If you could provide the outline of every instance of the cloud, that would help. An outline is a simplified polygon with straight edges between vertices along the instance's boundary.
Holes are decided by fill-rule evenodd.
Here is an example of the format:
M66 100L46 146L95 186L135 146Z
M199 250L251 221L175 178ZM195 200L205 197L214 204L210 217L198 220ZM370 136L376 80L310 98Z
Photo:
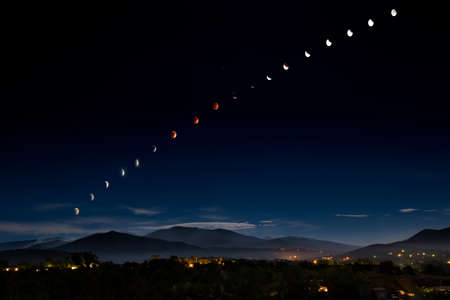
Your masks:
M161 212L157 210L153 210L141 208L137 208L126 206L124 208L132 212L133 214L138 215L153 216L161 213Z
M369 216L366 214L337 214L334 216L339 217L356 218L365 218Z
M140 229L152 230L167 229L177 226L188 227L193 227L205 229L216 229L239 230L252 229L256 228L256 225L246 222L191 222L187 223L181 223L168 225L156 226L141 226Z
M261 220L260 223L265 224L269 223L273 223L273 221L271 220Z
M428 210L424 210L424 212L435 212L438 210L434 209L426 209Z
M223 216L217 215L203 215L199 216L200 218L207 219L211 220L222 221L230 219L231 218Z
M399 212L402 213L409 213L419 211L419 209L411 208L403 208L405 209L400 209Z
M67 208L73 206L73 204L69 203L43 203L35 206L34 209L37 211L49 211Z
M25 223L13 222L0 222L0 232L3 232L13 234L45 235L51 235L74 234L90 234L98 232L106 231L109 229L88 229L80 227L65 223L47 222L29 222Z

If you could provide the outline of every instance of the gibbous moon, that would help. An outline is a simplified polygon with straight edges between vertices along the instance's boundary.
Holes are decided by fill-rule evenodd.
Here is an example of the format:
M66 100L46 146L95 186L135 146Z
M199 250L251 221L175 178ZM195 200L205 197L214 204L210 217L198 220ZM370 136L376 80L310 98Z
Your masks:
M326 41L326 45L327 47L331 47L332 46L332 42L328 39Z
M173 129L170 133L170 137L171 139L175 139L177 136L177 132L174 130Z
M75 215L79 215L80 211L79 208L74 208L74 211Z
M392 17L393 17L397 16L397 10L396 9L392 9L391 12Z
M200 124L199 123L199 119L198 116L194 116L193 120L193 124L196 125Z
M95 200L95 196L92 192L90 195L90 200L93 201Z
M308 58L312 55L307 51L305 51L304 53L306 58Z
M374 25L374 21L371 19L368 20L368 25L369 27L373 27Z
M353 31L350 29L347 30L347 35L348 37L352 37L353 35Z
M156 145L152 145L152 151L154 154L157 150L157 146Z
M272 77L268 75L266 75L266 80L271 81L272 79Z
M139 159L136 159L135 162L135 167L138 167L136 168L140 167L140 163Z
M283 64L283 68L285 71L289 70L289 65L286 63Z
M212 107L213 110L216 111L219 109L219 103L217 102L213 102Z
M107 189L111 186L110 185L109 181L105 181L106 190Z
M121 175L123 178L126 174L125 168L124 170L122 167L121 171Z

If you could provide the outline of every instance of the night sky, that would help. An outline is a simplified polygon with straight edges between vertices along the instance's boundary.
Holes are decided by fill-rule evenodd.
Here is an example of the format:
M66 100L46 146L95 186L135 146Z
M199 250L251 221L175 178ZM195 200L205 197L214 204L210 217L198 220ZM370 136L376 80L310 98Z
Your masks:
M443 6L407 1L262 1L214 0L172 2L155 6L154 1L143 3L48 3L10 4L1 9L1 76L0 241L48 237L74 238L95 232L113 230L142 234L177 224L207 228L224 228L262 237L297 235L362 245L403 239L424 228L450 227L450 101L449 19ZM219 112L211 109L213 100L220 103ZM191 124L194 114L201 118L198 126ZM171 130L176 130L179 136L172 141L169 136ZM136 157L143 163L139 169L133 166ZM349 27L355 32L352 38L345 36ZM394 19L389 13L395 7L399 14ZM367 27L369 17L375 21L375 27ZM327 38L334 42L328 49L324 44ZM120 168L126 168L126 177L120 177ZM110 180L111 188L105 191L105 180ZM313 54L308 60L304 55L305 49ZM282 63L290 64L288 72L282 69ZM232 90L238 94L238 100L232 100ZM153 143L159 147L156 153L151 152ZM95 201L89 201L90 192L96 195ZM268 73L274 80L264 80ZM74 207L81 209L76 217Z

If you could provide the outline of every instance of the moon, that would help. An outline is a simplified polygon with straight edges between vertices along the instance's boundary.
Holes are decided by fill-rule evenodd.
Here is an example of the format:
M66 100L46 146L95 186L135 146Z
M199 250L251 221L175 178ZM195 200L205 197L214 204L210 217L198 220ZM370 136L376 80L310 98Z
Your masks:
M237 100L238 98L237 92L236 91L232 91L232 98L233 100Z
M328 39L326 41L326 45L327 47L331 47L332 46L332 42Z
M285 71L289 70L289 65L286 63L283 64L283 68Z
M93 201L95 200L95 196L92 192L90 195L90 200Z
M213 110L216 111L219 109L219 103L217 102L213 102L212 107Z
M397 15L397 10L396 9L392 9L391 12L392 17L396 17Z
M74 208L74 211L75 215L79 215L80 211L79 208Z
M272 79L273 78L269 75L266 75L266 80L271 81Z
M107 189L111 186L110 185L109 181L105 181L106 190Z
M123 178L126 174L125 168L124 170L122 167L121 171L121 175Z
M175 139L177 136L177 132L174 130L173 129L170 133L170 137L171 139Z
M152 145L152 151L154 154L157 150L157 146L156 145Z
M374 21L371 19L368 20L368 25L369 27L373 27L374 25Z
M312 55L307 51L305 51L304 54L306 58L308 58Z
M135 166L136 168L140 167L140 163L139 159L136 159L135 162Z
M347 30L347 35L348 37L352 37L353 35L353 31L350 29Z

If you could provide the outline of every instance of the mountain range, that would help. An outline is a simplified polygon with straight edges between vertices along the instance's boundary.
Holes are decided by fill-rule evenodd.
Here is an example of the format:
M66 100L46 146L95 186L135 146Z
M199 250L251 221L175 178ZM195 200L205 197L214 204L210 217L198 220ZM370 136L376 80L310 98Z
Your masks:
M162 257L177 256L219 256L239 258L269 259L284 258L295 255L299 259L309 259L320 256L331 255L348 255L354 258L365 258L373 256L382 257L387 256L389 252L395 252L405 248L409 251L423 251L427 250L440 251L450 251L450 228L439 230L424 230L405 240L387 244L377 244L359 248L356 246L301 237L286 237L271 239L263 239L238 233L233 231L221 229L210 230L206 229L182 227L177 227L155 231L145 236L140 236L112 231L90 235L70 242L59 239L34 240L0 243L0 259L15 263L26 261L32 262L43 261L50 256L61 258L69 255L69 253L90 251L96 254L100 260L118 262L133 261L140 262L146 260L152 255L158 255Z

